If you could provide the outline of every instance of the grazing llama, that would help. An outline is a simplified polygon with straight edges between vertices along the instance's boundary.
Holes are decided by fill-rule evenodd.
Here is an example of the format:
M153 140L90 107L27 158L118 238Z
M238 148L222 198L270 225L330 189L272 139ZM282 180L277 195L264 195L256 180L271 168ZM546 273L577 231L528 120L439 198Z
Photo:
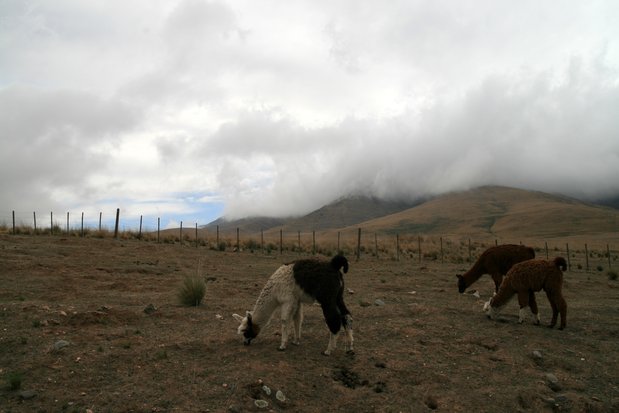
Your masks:
M343 300L344 284L342 269L345 274L348 270L348 261L343 255L337 255L329 261L322 261L315 259L302 259L281 266L270 277L261 292L252 311L247 311L245 317L233 313L234 318L241 323L238 329L238 333L244 335L244 344L249 345L267 323L277 308L281 308L281 343L278 350L284 350L287 344L289 323L293 322L294 330L293 344L299 344L303 317L302 304L317 301L321 306L326 323L331 333L328 345L323 354L328 355L335 349L338 331L343 327L346 333L348 352L353 353L353 342L352 317Z
M550 329L556 325L558 314L561 314L560 330L564 329L566 325L567 304L562 294L563 272L568 268L564 257L558 257L553 260L531 260L515 264L505 277L497 294L484 304L484 310L489 318L495 319L504 306L517 293L520 308L519 315L519 323L523 322L526 316L526 307L529 307L534 317L534 324L539 325L540 321L534 293L543 289L545 291L553 311L552 319L549 325Z
M458 289L461 294L484 274L490 274L495 284L495 293L498 292L503 277L510 269L515 264L527 260L535 258L535 253L533 248L520 245L508 244L488 248L481 255L474 264L469 271L462 275L457 275L458 281Z

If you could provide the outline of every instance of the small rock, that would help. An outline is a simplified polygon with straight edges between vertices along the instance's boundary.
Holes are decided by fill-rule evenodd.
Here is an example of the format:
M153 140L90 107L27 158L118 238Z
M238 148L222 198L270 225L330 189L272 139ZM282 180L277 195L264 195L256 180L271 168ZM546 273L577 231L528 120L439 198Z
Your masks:
M145 311L143 312L149 315L152 314L157 311L157 308L151 303L146 306L143 311Z
M19 397L23 400L28 400L32 399L37 396L37 395L36 391L32 390L24 390L19 393Z
M480 297L480 293L477 291L476 290L473 294L473 296L479 299Z
M271 390L267 385L263 385L262 389L265 394L270 396L271 394Z
M360 301L359 304L361 307L369 307L371 304L369 302L365 301Z
M353 290L349 288L348 287L347 292L350 294L354 294L354 290Z
M533 358L536 360L541 360L543 357L541 352L537 350L534 350L532 353Z
M547 373L546 376L547 383L549 388L552 390L556 392L560 390L561 390L561 386L560 386L558 378L552 373Z
M215 317L219 320L223 320L224 318L222 315L218 314L216 314Z
M60 341L55 342L53 346L54 351L58 351L63 348L70 345L71 344L67 341L63 340L58 340Z
M254 401L254 404L259 408L264 408L268 407L268 402L264 400L258 399Z
M425 402L426 406L432 410L436 410L438 407L438 403L435 397L431 395L427 395L424 399L424 404Z
M286 399L286 398L282 391L280 390L279 389L276 393L276 399L280 401L280 402L284 402Z
M418 292L415 291L410 291L409 294L414 295Z
M376 362L375 365L375 367L380 368L384 368L382 369L386 368L386 364L383 362Z
M384 306L385 304L385 302L384 301L380 299L376 299L374 303L377 306Z

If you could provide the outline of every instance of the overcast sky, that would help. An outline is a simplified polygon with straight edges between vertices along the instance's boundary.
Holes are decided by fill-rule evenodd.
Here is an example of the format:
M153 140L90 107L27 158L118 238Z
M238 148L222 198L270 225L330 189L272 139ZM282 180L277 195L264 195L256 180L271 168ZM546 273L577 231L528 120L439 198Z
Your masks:
M595 199L619 193L619 1L470 0L430 1L349 1L59 0L36 1L0 0L0 221L10 221L11 211L28 218L32 211L113 215L119 206L124 217L162 217L164 227L181 220L205 224L222 215L233 218L251 215L275 216L304 214L345 195L361 193L391 198L413 198L489 184L505 185Z

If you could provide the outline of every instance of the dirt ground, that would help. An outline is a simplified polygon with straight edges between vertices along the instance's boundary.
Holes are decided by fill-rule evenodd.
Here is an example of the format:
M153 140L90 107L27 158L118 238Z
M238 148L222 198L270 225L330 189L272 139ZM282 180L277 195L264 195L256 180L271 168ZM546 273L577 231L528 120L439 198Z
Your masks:
M567 328L563 331L517 322L518 307L515 299L505 308L503 321L490 321L480 310L494 288L489 276L482 277L472 288L482 295L458 294L455 275L468 269L469 264L383 260L350 257L350 272L344 276L349 290L345 299L354 317L355 355L346 355L342 343L329 358L321 354L329 339L319 306L306 306L301 344L279 352L278 322L272 322L250 346L243 346L231 314L251 309L266 279L280 264L300 256L243 252L217 252L206 248L139 241L49 236L0 236L0 412L250 412L254 411L325 412L533 412L546 411L619 412L619 281L611 281L604 272L567 271L564 292L568 305ZM182 307L176 294L184 276L197 274L208 279L205 300L200 307ZM543 293L537 294L543 325L549 322L550 307ZM258 408L257 399L269 404ZM152 313L144 311L152 303Z

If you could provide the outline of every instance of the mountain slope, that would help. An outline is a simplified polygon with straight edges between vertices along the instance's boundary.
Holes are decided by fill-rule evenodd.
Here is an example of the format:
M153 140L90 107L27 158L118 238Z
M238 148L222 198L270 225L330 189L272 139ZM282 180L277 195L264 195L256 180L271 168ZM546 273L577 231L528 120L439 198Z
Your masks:
M438 197L417 206L401 212L357 224L365 230L386 233L404 232L431 235L457 235L507 237L560 237L572 235L619 232L619 211L612 208L589 204L570 198L546 193L494 186L487 186L468 191L453 193Z

